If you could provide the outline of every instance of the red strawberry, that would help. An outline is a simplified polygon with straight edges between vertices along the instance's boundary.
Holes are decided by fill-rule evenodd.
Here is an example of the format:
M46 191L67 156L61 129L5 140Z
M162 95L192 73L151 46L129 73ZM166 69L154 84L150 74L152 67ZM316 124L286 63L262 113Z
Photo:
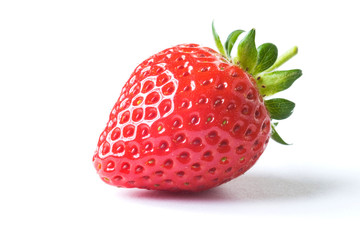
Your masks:
M276 132L272 119L284 119L290 115L294 107L293 103L284 99L263 100L264 96L271 95L287 88L301 75L301 70L272 71L297 53L295 48L278 59L276 46L267 42L256 49L254 39L256 30L251 30L238 46L238 55L232 60L230 56L231 50L242 30L235 31L230 34L224 48L213 26L213 32L220 54L209 48L193 44L185 44L166 49L145 60L136 68L123 88L119 98L111 112L108 123L99 140L93 160L97 172L106 183L116 186L175 191L198 191L212 188L237 177L253 166L265 149L270 137L281 143L286 144Z

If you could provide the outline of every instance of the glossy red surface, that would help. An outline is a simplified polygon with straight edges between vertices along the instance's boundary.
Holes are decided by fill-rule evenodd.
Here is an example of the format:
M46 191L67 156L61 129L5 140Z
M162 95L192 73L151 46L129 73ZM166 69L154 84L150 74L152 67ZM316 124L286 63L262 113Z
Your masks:
M137 67L123 88L120 97L112 109L107 126L100 137L93 161L99 175L106 183L120 187L131 187L175 191L200 191L222 184L242 174L254 165L264 150L270 137L270 118L251 76L237 66L233 65L212 49L193 44L186 44L167 49L147 59Z

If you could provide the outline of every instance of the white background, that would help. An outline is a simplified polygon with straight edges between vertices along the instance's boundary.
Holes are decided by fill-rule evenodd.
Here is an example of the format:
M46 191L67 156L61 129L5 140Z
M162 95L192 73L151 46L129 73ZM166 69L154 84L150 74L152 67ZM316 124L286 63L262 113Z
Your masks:
M323 239L331 237L345 239L360 239L358 224L360 219L359 94L360 89L359 68L359 16L355 1L186 1L17 1L0 1L0 160L0 239L265 239ZM106 185L98 177L92 165L92 157L99 135L105 126L110 110L118 97L122 86L139 63L156 52L180 43L197 43L214 48L211 32L211 22L214 18L219 35L225 40L231 30L257 28L257 45L266 42L275 42L281 53L296 44L299 48L299 54L282 68L301 68L304 74L289 90L279 95L296 102L295 113L287 120L280 123L278 130L287 141L295 143L289 147L271 142L257 164L243 176L215 189L197 194L172 194L132 189L120 189Z

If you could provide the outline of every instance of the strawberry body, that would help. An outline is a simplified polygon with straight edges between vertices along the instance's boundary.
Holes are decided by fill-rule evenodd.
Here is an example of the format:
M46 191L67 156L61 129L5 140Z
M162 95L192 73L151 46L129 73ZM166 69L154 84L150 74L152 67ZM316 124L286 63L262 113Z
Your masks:
M175 191L199 191L208 189L226 182L242 174L252 167L263 152L269 140L271 129L270 116L260 95L255 81L252 76L213 50L196 44L186 44L167 49L147 59L136 68L123 88L120 96L112 110L106 127L100 137L93 160L94 165L99 175L106 183L116 186Z

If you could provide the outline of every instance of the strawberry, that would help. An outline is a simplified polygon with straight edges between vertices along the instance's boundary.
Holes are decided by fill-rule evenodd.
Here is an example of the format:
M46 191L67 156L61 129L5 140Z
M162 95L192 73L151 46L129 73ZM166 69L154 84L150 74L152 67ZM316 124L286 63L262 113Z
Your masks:
M120 187L178 191L200 191L214 187L233 179L244 173L254 165L265 149L270 137L281 144L287 144L276 131L274 119L281 120L291 115L295 104L289 100L278 98L266 100L263 99L287 88L301 75L301 70L273 71L297 53L296 46L278 58L276 45L265 43L256 48L255 43L255 30L253 29L239 42L236 56L232 59L231 52L234 44L244 31L238 30L231 33L223 46L212 24L213 34L219 53L210 48L192 44L184 44L163 50L142 62L134 71L122 89L121 93L110 114L109 120L99 139L93 160L93 164L101 178L108 184Z

